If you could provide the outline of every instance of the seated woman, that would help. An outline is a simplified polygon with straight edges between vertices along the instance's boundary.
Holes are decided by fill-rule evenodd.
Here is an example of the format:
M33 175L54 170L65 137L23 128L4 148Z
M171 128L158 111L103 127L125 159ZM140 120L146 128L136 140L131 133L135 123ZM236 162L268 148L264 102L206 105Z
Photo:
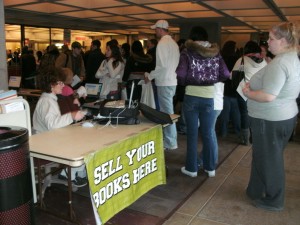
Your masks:
M69 125L75 121L79 121L84 117L84 113L80 111L75 111L67 113L62 116L57 100L57 95L62 93L62 90L65 84L62 82L64 75L62 69L53 68L44 71L38 74L37 79L37 84L38 88L42 90L42 94L37 103L33 116L33 128L36 133L40 133L46 131L63 127ZM79 166L81 167L72 168L71 173L71 179L74 185L78 187L83 186L87 184L86 175L85 165ZM66 170L62 170L60 177L67 178Z

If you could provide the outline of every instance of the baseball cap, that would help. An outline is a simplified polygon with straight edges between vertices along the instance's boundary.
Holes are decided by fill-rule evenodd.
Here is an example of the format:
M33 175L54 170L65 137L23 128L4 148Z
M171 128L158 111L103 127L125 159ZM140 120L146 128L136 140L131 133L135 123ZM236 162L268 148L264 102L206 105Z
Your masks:
M79 42L76 41L72 43L71 47L74 48L80 48L78 49L82 48L82 46Z
M168 29L169 27L169 25L167 21L165 20L158 20L155 25L153 25L152 24L151 29L160 28Z

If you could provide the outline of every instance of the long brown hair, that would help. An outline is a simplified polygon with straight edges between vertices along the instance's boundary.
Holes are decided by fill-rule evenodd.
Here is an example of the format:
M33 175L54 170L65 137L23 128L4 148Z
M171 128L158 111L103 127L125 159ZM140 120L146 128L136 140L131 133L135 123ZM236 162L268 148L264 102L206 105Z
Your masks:
M115 69L119 64L119 62L124 62L124 61L121 54L119 46L114 43L115 42L109 41L106 45L110 47L111 51L111 58L114 58L113 64L112 64Z

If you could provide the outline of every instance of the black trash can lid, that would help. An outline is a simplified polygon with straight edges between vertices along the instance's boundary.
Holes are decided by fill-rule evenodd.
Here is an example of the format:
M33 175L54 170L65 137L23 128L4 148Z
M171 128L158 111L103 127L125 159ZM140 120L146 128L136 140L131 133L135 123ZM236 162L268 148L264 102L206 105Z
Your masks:
M20 127L15 126L3 127L0 126L0 151L3 150L7 150L5 149L10 148L13 146L21 144L27 141L28 141L28 131L26 128Z

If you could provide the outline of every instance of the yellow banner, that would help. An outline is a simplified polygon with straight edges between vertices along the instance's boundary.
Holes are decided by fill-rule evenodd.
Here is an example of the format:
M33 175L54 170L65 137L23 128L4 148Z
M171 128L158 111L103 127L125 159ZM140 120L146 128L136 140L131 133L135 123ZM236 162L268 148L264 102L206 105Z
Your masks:
M86 165L90 189L94 205L96 208L102 223L106 222L117 213L131 204L145 193L158 185L166 183L165 163L163 147L162 126L156 126L148 130L133 136L120 142L107 147L87 156L84 160Z

